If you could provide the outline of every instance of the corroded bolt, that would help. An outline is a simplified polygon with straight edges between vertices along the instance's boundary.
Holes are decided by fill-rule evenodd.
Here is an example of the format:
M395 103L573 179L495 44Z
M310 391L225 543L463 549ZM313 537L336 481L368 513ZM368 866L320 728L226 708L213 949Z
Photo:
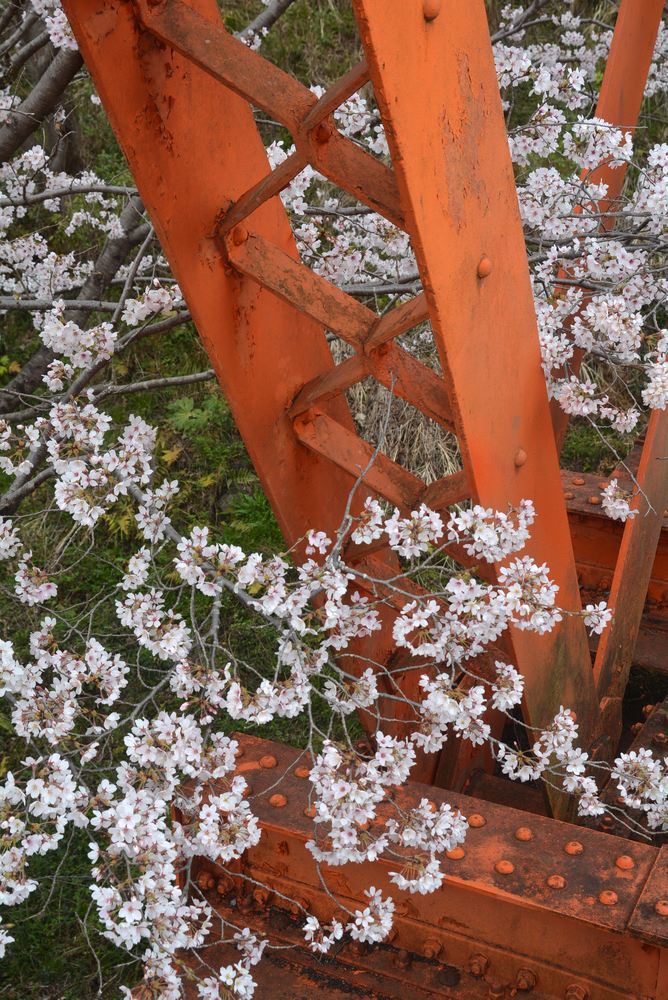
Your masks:
M303 766L298 766L294 772L297 777L303 779L308 777L310 773L310 768Z
M637 735L643 727L643 723L637 722L632 724L630 728L633 735Z
M601 819L598 825L600 829L611 829L614 825L614 820L611 815L606 813Z
M269 803L272 807L277 808L283 808L287 803L287 799L285 795L281 793L274 793L269 799Z
M205 891L213 886L214 879L209 872L203 872L198 875L197 879L197 883L201 889Z
M259 760L259 764L261 768L266 769L271 769L277 767L277 760L275 756L269 754L262 756Z
M515 985L516 990L524 992L530 992L535 988L537 981L536 975L531 969L525 968L519 968L517 975Z
M663 731L658 731L654 736L652 740L652 744L659 746L664 746L668 741L668 734Z
M548 877L546 881L548 886L553 889L560 890L564 888L566 884L566 879L562 875L558 874L553 874Z
M271 893L265 888L258 887L253 890L252 895L255 902L260 909L266 909L269 904Z
M657 901L654 908L656 913L660 916L664 917L668 917L668 899L664 899Z
M584 478L580 477L576 477L572 479L572 481L573 485L580 486L584 485L585 481Z
M472 813L468 818L468 823L470 827L475 828L480 828L486 825L486 821L485 817L481 814L477 813Z
M468 959L467 968L469 974L476 978L480 978L484 977L489 967L489 960L484 954L474 954Z
M441 943L434 939L427 939L423 946L423 955L427 958L433 960L437 959L441 952Z
M479 278L483 279L489 276L492 271L492 262L485 254L479 261L477 269L477 274Z
M451 860L459 860L465 857L466 851L461 847L459 846L445 852L446 857Z
M603 577L600 582L600 587L604 590L609 590L611 586L611 580L607 577Z
M331 125L326 122L321 122L315 130L314 135L315 140L320 144L324 144L328 142L333 133Z
M412 961L412 957L409 951L403 948L396 951L393 957L393 963L397 968L406 969L410 967Z
M425 20L430 21L434 20L439 15L441 8L441 0L423 0L423 13Z
M567 500L572 500L574 497L574 493L569 491L564 493L564 498Z
M635 868L635 861L631 856L627 855L621 855L616 858L615 865L621 870L629 870Z
M508 875L513 873L514 869L514 865L509 860L501 859L495 863L495 870L499 873L504 875Z
M603 490L607 488L609 484L605 481L603 481L598 483L598 485L599 489Z
M232 241L234 245L239 246L243 244L248 238L249 234L247 229L242 225L237 225L232 232Z
M601 503L600 497L593 495L588 498L587 502L591 505L600 505Z
M527 460L527 454L525 450L520 447L516 452L514 459L515 466L519 468L525 464Z
M587 989L577 984L568 985L564 996L566 1000L589 1000L589 993Z
M236 759L240 758L244 753L244 749L242 746L238 745L234 751L234 755Z
M582 854L584 850L583 844L577 841L573 840L566 843L564 847L564 851L568 854L573 856Z
M234 881L229 875L222 875L219 879L216 885L216 891L220 896L224 896L231 892L234 888Z
M599 900L603 905L610 906L616 905L618 901L618 894L611 890L602 890L599 895Z
M648 704L643 707L642 711L645 718L648 718L651 713L653 712L654 708L654 704Z
M527 842L533 840L533 831L528 827L522 826L517 828L514 835L516 840L523 842Z

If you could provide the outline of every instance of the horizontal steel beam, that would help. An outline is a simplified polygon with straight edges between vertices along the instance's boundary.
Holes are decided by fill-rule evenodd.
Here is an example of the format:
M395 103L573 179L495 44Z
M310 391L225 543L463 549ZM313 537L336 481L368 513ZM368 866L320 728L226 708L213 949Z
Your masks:
M396 800L405 810L426 796L438 805L445 800L468 817L470 828L465 845L444 858L446 878L441 890L426 897L399 892L387 878L398 862L383 858L372 864L323 867L324 887L304 843L313 836L307 767L302 753L284 745L241 735L238 768L250 785L249 801L264 830L260 843L245 855L240 873L202 861L194 874L197 885L223 916L265 926L272 934L297 940L298 928L305 919L299 905L325 923L338 913L331 893L352 910L362 905L362 889L372 884L396 898L395 931L390 950L383 947L368 951L344 940L338 962L354 970L353 979L366 997L380 974L374 991L393 998L410 983L411 996L513 996L522 971L530 973L534 997L577 997L592 1000L657 1000L668 995L668 916L664 915L668 881L668 861L664 850L414 782L395 792ZM326 978L331 964L308 958L306 977L318 966ZM391 808L380 807L378 823L384 824Z

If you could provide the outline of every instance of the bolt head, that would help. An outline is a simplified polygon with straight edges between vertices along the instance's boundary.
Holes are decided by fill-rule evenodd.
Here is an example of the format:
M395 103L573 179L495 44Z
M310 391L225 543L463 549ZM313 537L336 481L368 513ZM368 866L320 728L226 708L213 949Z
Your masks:
M321 122L315 130L314 137L317 143L324 144L328 142L333 134L333 130L330 124L326 122Z
M620 855L615 862L616 867L622 870L632 870L635 866L635 861L631 856L627 855Z
M565 994L565 1000L589 1000L589 994L587 989L577 984L572 984L567 987Z
M304 779L309 777L310 773L310 768L303 766L298 766L295 770L296 777Z
M478 263L477 272L478 277L482 279L487 278L491 274L493 267L491 260L485 254Z
M275 756L269 754L261 757L259 761L260 767L264 769L271 769L277 767L277 760Z
M533 990L537 982L536 974L531 969L525 968L520 968L518 971L515 985L517 990L527 992Z
M475 978L480 978L484 977L489 966L489 960L484 954L474 954L469 959L467 965L468 972Z
M553 874L548 877L546 881L548 886L553 889L560 890L564 888L566 884L566 880L563 875L557 874Z
M481 814L477 813L472 813L468 818L468 825L473 828L480 828L486 825L486 821L485 817Z
M514 461L515 467L520 468L526 463L527 459L527 453L523 448L519 448L515 454Z
M237 225L232 232L232 241L234 245L239 246L243 244L248 238L248 230L243 225Z
M287 799L285 795L281 793L274 793L269 799L269 804L274 808L284 808L287 803Z
M465 857L465 851L460 845L454 848L445 852L446 857L451 860L459 860Z
M657 915L664 917L668 917L668 899L664 899L657 901L654 908Z
M495 863L495 870L499 873L505 875L511 875L514 871L514 867L513 863L505 859L501 859Z
M423 14L426 21L431 21L438 17L441 10L441 0L423 0Z
M431 959L436 959L439 957L441 950L441 945L439 941L433 939L429 939L425 941L423 948L423 953L426 958Z
M522 826L517 828L514 835L517 840L521 842L527 842L533 840L533 831L528 827Z
M618 900L618 894L611 890L604 890L600 892L598 899L601 903L606 906L612 906L617 904Z
M584 851L584 846L579 842L574 840L566 843L564 847L564 852L572 856L581 855Z

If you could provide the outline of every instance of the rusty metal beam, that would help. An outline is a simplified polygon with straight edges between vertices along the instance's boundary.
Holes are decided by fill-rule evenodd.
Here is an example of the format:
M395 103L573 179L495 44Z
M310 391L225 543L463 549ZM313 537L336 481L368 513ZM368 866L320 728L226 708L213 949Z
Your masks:
M362 887L372 884L396 898L395 934L391 948L360 949L345 943L338 957L349 973L338 971L345 979L358 969L361 988L373 989L373 977L388 990L381 995L395 997L401 986L413 996L479 997L524 995L518 987L520 969L533 973L533 997L602 1000L629 1000L633 997L660 1000L665 996L665 950L668 943L668 918L658 906L668 890L668 858L665 851L543 817L417 784L410 784L396 796L404 809L427 797L437 804L447 801L469 818L470 828L465 846L444 859L446 880L441 891L427 897L400 892L388 882L388 872L396 868L397 859L322 869L326 887L352 909L360 905ZM243 860L241 878L203 861L195 877L220 913L243 913L245 919L295 942L304 918L291 922L289 905L271 891L296 899L323 922L338 914L336 905L320 884L314 863L304 844L313 834L308 797L307 762L297 750L242 735L238 768L252 787L249 800L263 827L262 840ZM243 874L262 883L264 892L243 881ZM380 824L393 812L389 805L380 808Z
M144 24L157 38L198 66L212 79L218 81L252 104L268 112L289 129L299 150L330 180L354 194L360 201L384 215L399 227L403 221L392 170L333 128L320 131L310 118L317 119L317 99L308 88L263 58L226 32L221 20L207 17L182 0L136 0L137 8Z

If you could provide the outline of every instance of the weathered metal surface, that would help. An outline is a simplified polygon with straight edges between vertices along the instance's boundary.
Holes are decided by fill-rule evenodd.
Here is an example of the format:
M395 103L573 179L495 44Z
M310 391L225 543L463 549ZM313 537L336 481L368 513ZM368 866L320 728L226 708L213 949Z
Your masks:
M161 0L157 4L145 0L136 0L143 23L155 36L204 70L208 75L256 106L268 112L291 131L298 150L330 180L354 194L359 200L380 212L400 227L404 223L392 170L366 152L331 125L325 141L320 141L309 118L318 102L309 89L227 33L220 18L210 18L182 0ZM242 197L249 186L247 182L236 197ZM198 0L198 5L205 11L202 0Z
M523 967L534 971L536 996L564 997L569 986L579 984L591 1000L619 1000L633 997L663 1000L658 988L663 949L668 942L668 921L643 923L641 917L664 891L665 859L659 849L502 806L414 783L396 793L403 809L427 796L437 804L447 801L469 818L470 827L465 846L444 860L446 879L441 891L425 897L391 890L397 902L393 948L408 953L403 972L391 970L391 976L414 983L418 997L428 971L413 956L436 955L460 976L451 996L467 996L468 974L474 956L482 954L488 964L481 980L502 985L509 997ZM250 801L263 826L263 838L249 853L242 874L269 886L269 893L253 896L252 883L245 890L243 878L224 882L229 900L236 898L244 913L268 920L271 907L290 907L280 894L297 901L321 920L331 919L337 908L319 881L313 860L303 845L314 833L309 811L308 759L296 750L242 735L239 769L251 786ZM389 891L388 874L398 862L382 859L372 865L322 866L325 885L351 909L360 904L361 888L370 884ZM371 973L384 970L393 954L377 948L362 957L347 948L341 951L346 961ZM379 810L382 823L393 810L388 804ZM217 871L204 862L201 871ZM270 769L259 762L269 758Z
M560 604L568 610L579 609L579 593L543 375L527 260L483 0L443 5L438 16L427 22L420 4L389 5L383 0L355 0L354 7L394 166L405 218L420 272L464 464L475 498L485 506L503 509L527 496L535 501L537 517L528 551L538 562L547 562L559 587ZM551 635L539 637L520 632L513 636L515 659L526 679L524 708L529 722L537 726L548 724L562 703L574 706L585 744L591 743L600 723L586 636L581 620L569 615Z
M626 522L611 585L609 604L613 612L613 619L601 637L594 665L594 671L599 697L614 698L620 702L626 688L653 565L663 523L663 513L668 497L668 411L654 411L650 419L637 474L637 488L640 492L632 503L637 515ZM617 732L608 731L614 743L621 734L621 712Z

